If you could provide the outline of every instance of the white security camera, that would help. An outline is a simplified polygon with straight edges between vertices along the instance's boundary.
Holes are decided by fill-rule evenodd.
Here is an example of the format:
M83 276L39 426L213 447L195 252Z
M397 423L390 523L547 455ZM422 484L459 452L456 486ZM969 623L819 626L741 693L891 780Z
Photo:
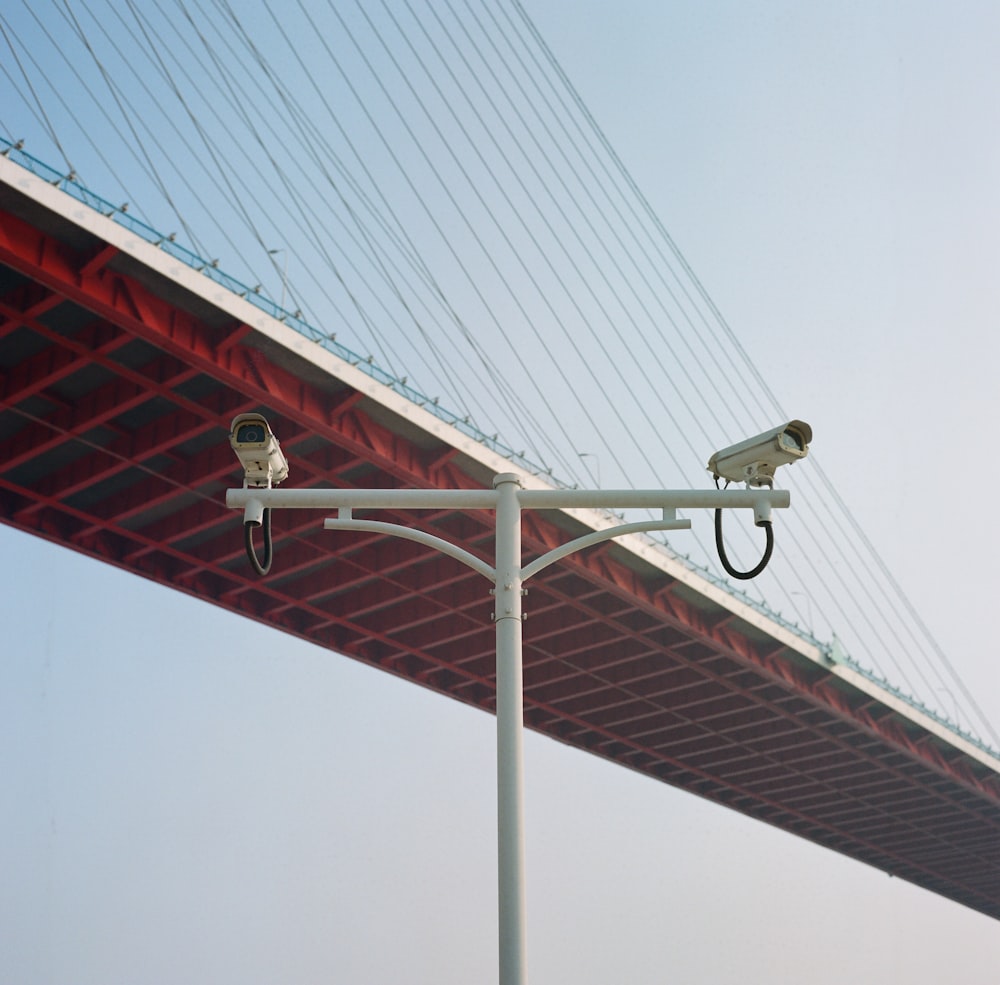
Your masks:
M749 487L773 486L775 468L806 457L812 437L812 428L803 421L793 420L761 434L716 452L709 460L708 467L716 479L723 478L730 482L745 482Z
M281 482L288 476L288 464L277 439L263 416L255 413L240 414L231 422L230 443L245 470L244 486L250 488L268 488Z

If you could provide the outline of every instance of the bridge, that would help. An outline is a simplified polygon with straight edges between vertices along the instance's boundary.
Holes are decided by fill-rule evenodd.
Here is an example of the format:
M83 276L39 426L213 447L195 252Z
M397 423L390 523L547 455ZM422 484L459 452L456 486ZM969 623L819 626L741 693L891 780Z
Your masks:
M545 488L548 480L373 366L309 337L212 268L85 194L10 153L0 159L0 442L0 512L3 522L492 713L495 695L494 643L489 600L474 573L420 545L373 534L320 535L323 517L306 511L275 515L273 574L259 580L247 566L239 517L225 508L224 494L238 476L226 434L236 413L261 410L280 434L296 488L482 488L499 472L517 472L526 488ZM991 752L696 569L657 543L632 535L565 560L537 575L527 602L524 678L525 725L537 732L795 834L994 917L1000 917L1000 768ZM396 512L390 519L451 539L475 555L489 556L495 529L488 511ZM572 538L616 522L601 513L577 508L529 514L524 527L525 562Z

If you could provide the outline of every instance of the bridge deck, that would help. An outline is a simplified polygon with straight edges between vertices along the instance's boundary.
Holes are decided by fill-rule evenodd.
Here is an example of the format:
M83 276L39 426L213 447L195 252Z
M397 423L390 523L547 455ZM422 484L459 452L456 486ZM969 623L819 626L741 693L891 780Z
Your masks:
M244 556L240 517L224 507L224 490L240 481L226 435L236 413L261 409L282 439L295 486L484 487L511 463L104 217L0 158L0 516L5 522L492 712L494 699L494 637L485 582L467 568L416 544L369 534L323 533L321 516L301 511L274 514L274 573L264 580L253 576ZM633 538L596 548L553 566L531 582L525 637L525 718L531 728L844 853L985 913L1000 918L1000 774L991 758L683 566L653 546ZM427 529L491 558L494 520L489 513L424 512L381 517ZM525 561L604 521L584 511L525 515Z

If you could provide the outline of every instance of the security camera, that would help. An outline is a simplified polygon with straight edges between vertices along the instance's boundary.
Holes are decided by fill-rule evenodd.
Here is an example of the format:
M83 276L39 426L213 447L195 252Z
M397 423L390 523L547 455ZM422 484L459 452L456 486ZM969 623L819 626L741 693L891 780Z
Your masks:
M749 487L773 486L775 468L806 457L812 437L812 428L803 421L793 420L761 434L716 452L709 460L708 467L716 479L722 478L730 482L745 482Z
M231 422L230 443L245 470L244 486L250 488L268 488L281 482L288 476L288 464L277 439L263 416L255 413L240 414Z

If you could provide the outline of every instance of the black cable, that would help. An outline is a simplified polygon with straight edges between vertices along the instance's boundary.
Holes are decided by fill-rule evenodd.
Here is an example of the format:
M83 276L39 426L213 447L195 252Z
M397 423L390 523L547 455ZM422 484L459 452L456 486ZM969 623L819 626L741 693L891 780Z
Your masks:
M266 575L270 569L272 560L272 546L270 509L266 507L263 511L262 523L264 542L264 557L263 564L258 560L253 543L253 528L258 525L252 522L244 522L244 537L247 555L255 572L261 576Z
M732 566L725 551L722 530L722 517L723 509L715 509L715 532L716 544L720 561L724 569L730 576L740 580L748 580L754 578L764 570L770 560L774 544L773 528L771 521L767 520L757 524L765 529L766 535L766 543L764 553L759 563L752 569L748 571L739 571Z

